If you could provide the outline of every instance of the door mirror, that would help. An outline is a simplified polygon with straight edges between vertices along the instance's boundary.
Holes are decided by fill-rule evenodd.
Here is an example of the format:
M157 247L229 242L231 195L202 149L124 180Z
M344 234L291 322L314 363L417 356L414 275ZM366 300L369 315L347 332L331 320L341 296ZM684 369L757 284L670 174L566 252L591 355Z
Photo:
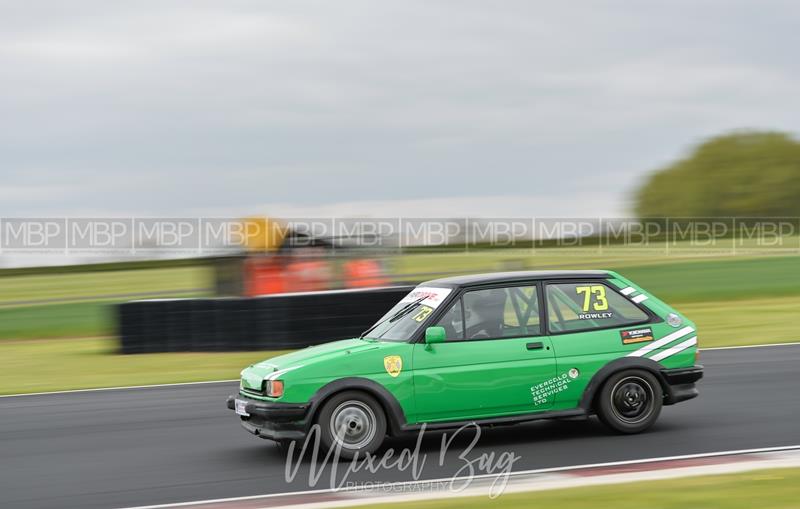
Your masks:
M425 343L428 344L441 343L445 341L446 337L446 331L444 327L438 326L427 327L425 333Z

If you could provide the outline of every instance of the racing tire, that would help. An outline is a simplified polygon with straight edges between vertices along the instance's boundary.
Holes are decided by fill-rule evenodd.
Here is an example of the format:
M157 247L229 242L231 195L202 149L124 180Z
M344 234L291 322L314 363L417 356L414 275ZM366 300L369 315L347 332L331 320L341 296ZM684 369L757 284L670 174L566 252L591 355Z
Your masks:
M625 370L611 375L604 384L598 396L595 407L599 419L608 427L617 432L625 434L634 434L644 431L653 425L658 418L662 408L663 396L663 391L660 383L652 373L642 370Z
M387 425L387 420L382 407L374 397L359 391L346 391L334 395L324 404L319 413L316 422L319 426L321 443L327 452L334 448L339 448L339 457L346 460L350 460L356 456L363 457L368 453L373 453L381 446L386 435Z

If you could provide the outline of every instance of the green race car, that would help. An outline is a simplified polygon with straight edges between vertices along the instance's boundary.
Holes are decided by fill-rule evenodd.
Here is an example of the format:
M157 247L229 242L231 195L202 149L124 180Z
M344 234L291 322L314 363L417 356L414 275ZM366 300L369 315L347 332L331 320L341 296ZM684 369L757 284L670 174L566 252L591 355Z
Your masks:
M410 432L460 427L467 423L498 425L542 419L596 415L609 427L621 433L638 433L652 426L663 407L698 396L695 384L702 376L703 368L697 364L697 336L693 322L620 275L610 271L536 271L462 276L439 279L420 284L359 338L337 341L300 350L253 365L242 371L239 395L228 397L227 406L238 414L245 429L257 436L281 442L304 439L316 423L323 447L339 447L342 458L375 451L386 437Z

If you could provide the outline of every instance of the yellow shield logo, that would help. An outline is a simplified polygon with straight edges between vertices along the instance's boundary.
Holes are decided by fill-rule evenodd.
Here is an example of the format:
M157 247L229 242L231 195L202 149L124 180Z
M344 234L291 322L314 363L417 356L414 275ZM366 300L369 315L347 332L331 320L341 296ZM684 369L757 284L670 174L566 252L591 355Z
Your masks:
M384 357L384 366L388 374L393 377L397 377L400 373L402 369L402 357L395 355Z

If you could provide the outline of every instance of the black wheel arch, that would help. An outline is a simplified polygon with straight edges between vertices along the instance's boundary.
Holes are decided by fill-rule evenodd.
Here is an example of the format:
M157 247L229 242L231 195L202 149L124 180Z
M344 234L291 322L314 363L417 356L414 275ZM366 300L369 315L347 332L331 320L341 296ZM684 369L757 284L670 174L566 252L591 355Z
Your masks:
M579 405L583 409L588 412L593 411L593 406L595 397L606 381L612 375L621 371L632 369L638 369L646 371L654 375L659 382L665 396L671 395L672 391L662 372L663 366L649 358L635 357L623 357L614 360L608 363L596 372L585 389Z
M388 434L393 436L399 433L406 422L404 411L393 394L382 385L370 379L359 377L346 377L331 382L320 388L309 400L310 405L306 418L306 433L312 425L320 409L326 401L336 394L351 390L364 392L375 398L382 407L386 416Z

